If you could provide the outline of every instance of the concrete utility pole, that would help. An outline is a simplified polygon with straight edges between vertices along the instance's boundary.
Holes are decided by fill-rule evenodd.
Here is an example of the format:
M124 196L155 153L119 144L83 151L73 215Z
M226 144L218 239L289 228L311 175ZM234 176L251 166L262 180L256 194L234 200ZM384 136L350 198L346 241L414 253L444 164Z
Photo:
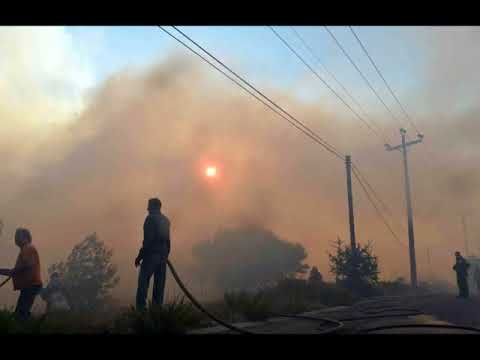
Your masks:
M352 252L356 250L356 246L355 227L354 223L353 200L352 190L351 173L351 156L346 154L345 159L346 164L347 186L348 208L349 216L350 238L351 242L351 246Z
M407 211L408 223L409 249L410 260L410 264L411 286L415 288L417 287L417 279L416 264L414 240L413 218L413 214L411 202L411 196L409 174L408 170L407 147L422 142L423 138L423 134L417 134L417 140L406 142L406 130L402 128L400 131L402 140L401 144L393 147L388 144L384 144L387 151L400 150L403 155L404 170L405 180L405 187Z

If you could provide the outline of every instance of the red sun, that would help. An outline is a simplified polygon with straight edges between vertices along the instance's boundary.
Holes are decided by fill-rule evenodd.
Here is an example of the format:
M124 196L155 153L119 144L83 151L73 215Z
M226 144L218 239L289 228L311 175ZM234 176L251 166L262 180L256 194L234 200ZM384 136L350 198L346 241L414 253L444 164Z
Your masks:
M214 166L207 166L205 170L205 175L210 178L215 178L217 175L217 168Z

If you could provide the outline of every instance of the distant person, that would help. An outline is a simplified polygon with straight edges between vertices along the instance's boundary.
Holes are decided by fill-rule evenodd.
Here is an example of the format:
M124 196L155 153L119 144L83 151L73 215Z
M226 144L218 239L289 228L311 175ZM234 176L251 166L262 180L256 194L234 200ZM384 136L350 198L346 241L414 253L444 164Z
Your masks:
M59 274L55 272L51 274L49 282L46 288L43 289L40 294L41 298L47 303L47 313L57 312L62 311L69 311L70 307L68 303L66 293Z
M138 279L138 285L136 297L136 308L141 311L146 308L147 295L151 277L154 276L152 303L153 305L163 305L166 274L166 264L170 251L170 222L168 218L161 213L161 202L158 198L153 198L148 201L148 214L145 220L143 228L144 232L144 236L143 245L135 261L135 267L141 266Z
M32 237L29 229L18 228L15 233L15 243L20 249L20 251L14 269L0 269L0 274L6 276L11 276L13 281L14 290L20 290L20 293L15 310L15 317L20 320L25 320L29 318L31 314L31 309L34 303L36 297L40 292L42 288L42 284L40 268L40 260L38 252L32 243Z
M313 266L311 269L309 276L308 282L311 284L319 284L323 282L323 279L321 273L319 272L317 267Z
M456 262L454 266L453 265L453 270L456 271L458 289L459 289L459 297L468 298L469 296L469 290L467 278L468 276L468 269L470 265L461 254L457 251L455 252Z

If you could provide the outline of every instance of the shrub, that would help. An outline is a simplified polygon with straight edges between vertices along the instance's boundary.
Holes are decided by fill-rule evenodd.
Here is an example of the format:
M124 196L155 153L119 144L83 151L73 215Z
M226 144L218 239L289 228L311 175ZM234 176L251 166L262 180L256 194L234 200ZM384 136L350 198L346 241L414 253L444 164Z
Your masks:
M112 262L113 250L107 248L104 243L98 239L96 233L86 237L85 240L75 246L65 262L56 263L51 265L48 270L49 274L57 272L62 280L70 306L76 311L96 311L103 310L110 300L110 292L118 283L117 268Z
M93 322L93 318L81 313L67 312L50 313L40 316L33 316L29 319L25 321L17 321L13 312L8 310L2 310L0 313L0 334L83 334L95 332L95 330L91 325Z
M338 284L334 284L322 282L299 279L286 278L278 282L277 285L263 290L262 292L266 298L270 299L273 313L292 314L296 314L308 311L321 309L327 306L351 305L357 298L351 291Z
M307 257L307 252L303 246L282 239L272 232L259 226L245 226L237 228L219 230L210 241L198 242L193 249L193 254L197 269L196 273L205 280L212 279L218 287L224 291L236 291L246 289L257 289L267 283L275 282L286 276L303 276L308 268L303 262Z
M17 327L17 323L14 317L14 316L13 312L7 309L2 309L4 310L0 310L0 334L8 334L15 333Z
M183 297L162 306L157 306L150 304L148 308L143 312L139 311L132 307L118 318L115 322L113 331L118 333L141 334L185 334L188 328L192 328L199 327L205 317L193 307L190 303L186 303Z
M355 296L352 292L345 288L336 284L326 283L321 284L315 291L317 294L319 300L326 306L344 306L353 304L357 300L357 296Z
M336 282L340 285L348 288L360 295L367 296L371 296L374 292L374 288L378 285L379 277L378 258L372 254L371 243L364 246L358 245L353 249L342 242L339 238L335 244L335 254L329 254L331 273L335 274Z
M271 316L272 310L271 302L263 293L249 294L245 292L231 292L229 293L225 293L224 297L224 301L226 305L234 315L236 313L241 315L250 321L261 321L266 319Z

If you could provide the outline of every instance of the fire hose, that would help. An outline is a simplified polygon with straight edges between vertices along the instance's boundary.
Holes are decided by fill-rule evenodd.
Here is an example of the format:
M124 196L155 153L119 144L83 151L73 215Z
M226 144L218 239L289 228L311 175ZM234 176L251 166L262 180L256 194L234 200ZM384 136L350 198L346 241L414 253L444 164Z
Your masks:
M441 329L460 330L478 333L480 333L480 329L472 327L465 326L461 326L446 324L398 324L396 325L390 325L371 328L363 329L360 331L363 333L372 333L377 331L386 330L398 329L407 328L428 328Z
M366 314L367 316L348 319L341 319L341 321L350 321L372 319L390 317L397 317L416 316L424 314L422 311L413 308L397 307L388 300L404 300L406 297L391 297L389 298L380 298L377 300L373 299L361 302L354 306L358 312ZM426 328L441 329L460 330L478 333L480 333L480 329L467 326L461 326L450 324L392 324L394 325L389 325L360 329L359 332L366 334L384 330L405 329L415 329ZM410 297L416 297L414 298L431 296L434 294L420 296L416 295ZM373 304L373 306L365 306L365 304ZM388 302L385 304L385 299Z
M0 283L0 288L4 286L11 278L12 277L7 277L7 279Z
M191 301L194 306L212 320L217 323L229 329L242 334L246 334L250 335L259 333L254 332L247 330L241 328L228 323L221 320L212 314L201 305L189 291L181 280L171 262L167 258L167 264L175 280L188 299ZM344 324L340 321L327 318L314 317L298 315L278 314L270 314L277 317L293 318L297 319L315 321L319 321L325 324L332 324L335 326L320 331L320 334L324 334L333 332L337 331L342 328L343 328Z
M340 319L330 319L330 318L283 314L271 314L272 316L322 322L324 324L333 324L334 326L322 330L317 334L324 334L337 332L344 327L344 322L386 318L416 316L424 314L419 310L414 308L404 307L395 307L394 304L379 304L370 307L360 306L370 303L376 304L379 301L384 301L389 299L380 297L378 300L368 300L357 304L353 309L366 315ZM212 320L217 323L229 329L239 333L251 335L261 333L249 331L223 321L219 319L204 308L189 291L183 283L170 261L167 259L167 264L175 280L181 289L194 306ZM460 330L480 333L480 329L472 327L443 324L398 324L362 329L361 328L360 333L371 333L376 331L393 329L408 328L428 328L443 329ZM391 300L400 300L400 297L392 297Z
M344 327L344 322L356 321L381 318L417 316L423 314L420 310L411 308L401 308L392 306L392 304L385 304L366 308L359 306L368 303L374 303L378 302L374 300L368 300L358 304L354 307L359 312L367 315L340 319L337 320L323 317L316 317L299 315L281 314L271 314L272 316L297 319L315 321L319 321L325 324L333 324L333 326L317 333L324 334L336 332ZM167 264L175 280L181 289L194 306L212 320L217 323L231 330L242 334L246 334L250 335L258 333L243 329L223 321L204 308L189 291L184 284L170 261L167 258ZM371 333L376 331L406 328L429 328L444 329L461 330L480 333L480 329L472 327L443 324L397 324L364 329L359 330L363 333ZM8 277L4 281L0 283L0 288L10 281L12 277ZM382 301L388 299L378 299Z

